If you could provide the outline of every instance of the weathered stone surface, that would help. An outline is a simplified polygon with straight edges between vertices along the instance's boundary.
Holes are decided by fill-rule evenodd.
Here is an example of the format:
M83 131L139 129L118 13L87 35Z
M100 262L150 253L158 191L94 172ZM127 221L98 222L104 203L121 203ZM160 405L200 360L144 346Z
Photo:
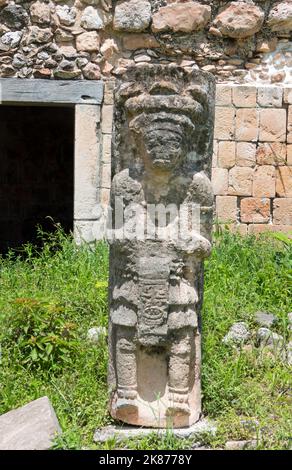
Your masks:
M231 2L222 12L218 14L214 21L210 32L216 35L221 36L221 35L233 38L245 38L253 35L261 29L264 19L264 13L262 9L251 3L239 2Z
M237 107L242 108L240 107L247 108L253 108L256 106L257 100L257 88L253 86L235 86L237 87L233 87L232 94L233 100L233 104Z
M101 78L101 74L100 67L96 64L92 63L88 63L83 69L82 71L85 78L91 80L98 80Z
M286 131L287 115L285 109L274 109L264 109L260 110L260 117L259 140L262 142L286 142Z
M236 141L256 141L258 138L258 113L257 109L251 108L244 108L236 110Z
M252 196L252 189L253 169L248 167L233 167L229 172L229 181L228 194L232 195L247 196Z
M53 35L52 30L49 28L40 28L37 26L32 26L28 28L27 43L28 44L36 43L38 44L42 44L46 43L50 41Z
M203 29L207 24L211 17L211 9L208 5L203 5L197 2L188 2L184 3L178 3L172 4L162 7L153 15L152 30L154 32L172 31L175 32L183 32L187 33Z
M155 38L155 37L149 34L138 34L132 33L123 37L123 44L124 48L129 50L144 49L154 49L159 47L160 46L158 42Z
M7 26L14 29L18 30L24 27L28 24L29 18L28 14L24 8L20 5L9 4L8 6L7 6L1 11L0 16L0 22L2 22Z
M235 441L227 441L225 445L225 450L248 450L255 449L257 446L257 441L255 440L245 440L237 441L233 440Z
M275 197L275 185L276 181L275 176L276 175L275 168L269 165L267 166L260 166L255 169L253 176L253 197Z
M270 216L270 200L267 198L255 198L252 197L248 198L244 198L241 200L240 211L241 221L245 223L255 223L253 224L262 223L268 223Z
M242 167L254 167L256 163L256 150L257 152L256 144L249 142L237 142L236 147L236 165Z
M115 30L133 32L137 32L144 31L149 26L151 18L151 3L147 0L122 0L117 2L115 9L114 15L113 26Z
M103 340L104 340L107 334L107 329L104 327L93 327L89 329L87 333L87 338L89 342L93 343L98 344Z
M130 67L119 83L116 92L116 101L114 172L111 195L112 203L119 197L124 200L123 236L119 224L114 217L114 228L110 235L110 356L109 381L111 392L110 410L113 417L126 423L154 427L165 427L171 424L174 428L190 426L198 420L201 412L200 387L200 300L202 296L202 261L210 252L210 239L212 230L213 196L210 175L212 154L215 81L212 75L199 71L187 71L178 66L140 66ZM155 225L155 213L148 213L148 204L177 207L183 207L184 215L179 214L180 224L189 217L191 204L200 204L200 230L187 234L173 230L178 219L172 215L163 222ZM143 223L147 214L148 226Z
M0 450L45 450L50 448L56 435L61 433L61 429L59 425L58 420L49 399L45 396L29 403L20 408L8 412L0 417Z
M273 202L273 223L277 225L292 225L292 198L286 197L288 198L275 198Z
M286 161L286 144L284 143L273 142L269 143L260 143L257 148L256 153L256 160L258 165L272 165L276 166L285 165Z
M290 166L282 166L284 167L279 167L276 171L276 195L279 197L286 197L291 198L292 196L292 167Z
M142 428L126 426L121 426L111 425L101 429L97 429L94 435L94 442L104 443L110 440L115 439L116 442L121 442L125 440L142 438L146 436L153 435L154 432L159 436L167 435L168 429L161 429L153 430L153 428ZM193 440L198 439L203 435L207 434L212 436L216 435L217 428L216 424L207 419L203 419L189 427L173 429L172 432L176 438L187 439L191 439Z
M8 51L17 47L19 44L21 40L23 33L20 31L16 31L14 32L8 32L3 35L0 39L0 51Z
M76 40L76 45L77 51L82 51L91 52L98 51L100 46L100 40L99 36L96 31L92 31L90 32L86 32L79 35L78 36Z
M214 195L227 195L228 191L228 169L218 168L212 168L212 184Z
M103 28L104 26L104 22L101 16L98 11L98 10L91 6L85 8L81 18L81 26L86 29L89 30L99 30Z
M258 346L263 347L269 347L276 350L280 351L283 349L284 345L284 340L283 336L273 332L268 328L262 327L257 331L257 335L256 337L258 345Z
M266 327L269 328L276 324L277 322L277 318L272 314L268 312L267 312L257 311L254 316L256 324L262 327Z
M259 105L263 107L282 107L283 95L283 88L279 86L273 86L269 87L265 86L267 87L259 87L257 91L257 100Z
M234 137L235 115L235 109L228 107L216 107L215 114L215 123L214 138L221 140L229 140Z
M250 337L250 331L249 333L248 325L244 322L237 322L232 325L228 332L223 339L222 342L229 345L240 345L246 343Z
M75 22L77 11L74 7L70 7L67 5L57 5L56 9L56 13L59 19L60 23L66 26L70 26L74 24Z
M283 30L291 32L292 28L292 6L291 1L287 0L282 2L277 3L271 10L268 19L268 24L274 32L282 32Z
M223 142L219 142L218 149L218 166L222 168L231 168L234 166L235 162L235 145L236 145L234 141L221 141Z
M216 106L231 106L232 104L232 89L230 86L223 84L217 84L216 87Z
M31 18L33 23L36 23L42 25L46 25L50 23L51 17L51 12L50 5L47 4L38 0L30 5L30 12Z
M237 205L237 197L233 196L217 196L216 199L216 215L220 223L221 222L226 223L235 222L237 219L238 210Z

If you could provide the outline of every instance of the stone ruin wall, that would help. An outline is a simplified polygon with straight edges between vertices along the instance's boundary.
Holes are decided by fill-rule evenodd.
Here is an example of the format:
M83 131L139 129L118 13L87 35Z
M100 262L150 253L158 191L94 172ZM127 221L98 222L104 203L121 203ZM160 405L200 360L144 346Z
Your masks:
M210 0L191 1L177 0L86 0L46 1L0 0L0 77L76 80L80 79L105 81L105 93L101 124L102 142L100 188L100 200L104 203L108 202L111 177L111 138L114 82L130 65L141 63L177 63L186 68L201 68L214 74L217 81L217 101L213 166L213 182L216 198L216 214L220 221L228 223L242 233L252 233L267 230L278 230L286 232L292 229L292 0L281 1L261 0L228 1Z

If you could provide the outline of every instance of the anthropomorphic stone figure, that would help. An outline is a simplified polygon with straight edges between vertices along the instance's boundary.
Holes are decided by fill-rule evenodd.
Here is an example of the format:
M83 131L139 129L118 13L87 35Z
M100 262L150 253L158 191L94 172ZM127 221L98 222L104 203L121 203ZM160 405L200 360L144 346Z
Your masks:
M200 384L200 313L203 285L203 259L209 255L212 223L213 197L210 179L213 134L215 85L212 75L197 70L189 72L178 66L140 65L129 69L117 86L114 132L114 158L111 200L113 227L110 242L110 353L109 382L111 394L110 410L113 417L131 424L156 427L182 427L191 425L199 419L201 411ZM191 208L199 207L199 230L184 234L171 229L180 226L182 217L189 229ZM163 225L157 216L160 209L167 208ZM178 208L186 209L179 213Z

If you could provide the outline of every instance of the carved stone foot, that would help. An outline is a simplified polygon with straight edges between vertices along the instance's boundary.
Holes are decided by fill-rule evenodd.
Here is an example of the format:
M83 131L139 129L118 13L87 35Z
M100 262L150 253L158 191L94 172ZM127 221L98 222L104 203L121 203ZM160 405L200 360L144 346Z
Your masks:
M190 415L190 409L188 399L188 393L170 392L169 398L170 404L167 411L167 415L172 416L170 415L179 414Z
M137 391L134 389L117 389L117 397L115 405L115 414L117 419L130 423L134 423L138 416L138 406L136 398L137 398Z
M127 422L131 424L133 423L134 424L138 417L138 405L136 401L132 399L118 398L116 402L115 409L115 414L117 419Z

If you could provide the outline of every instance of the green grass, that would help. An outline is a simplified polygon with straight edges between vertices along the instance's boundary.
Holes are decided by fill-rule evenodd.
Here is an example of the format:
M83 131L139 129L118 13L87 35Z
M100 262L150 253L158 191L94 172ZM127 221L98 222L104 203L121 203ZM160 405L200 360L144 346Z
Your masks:
M42 250L26 245L19 254L12 253L0 259L0 335L2 347L2 357L0 369L0 414L47 394L53 404L64 432L54 447L66 449L99 448L93 442L93 433L96 428L112 423L107 411L107 350L106 339L96 346L88 342L86 335L90 326L107 326L107 289L108 257L107 246L101 243L93 247L78 247L61 231L44 237ZM291 411L291 371L286 364L270 356L262 356L258 350L244 347L239 351L222 344L222 338L235 321L246 321L254 332L253 313L258 310L268 310L279 318L277 331L287 338L287 313L291 311L292 261L292 246L285 237L242 237L225 232L216 235L212 257L206 262L203 319L203 400L204 414L217 421L218 431L216 437L202 439L212 447L222 447L227 439L247 439L257 437L259 449L287 449L292 436ZM126 444L128 448L143 449L176 449L191 448L192 442L176 440L171 433L161 439L154 435ZM71 347L63 349L64 330L70 335ZM106 443L105 448L118 448L117 442ZM21 322L29 327L21 331Z

